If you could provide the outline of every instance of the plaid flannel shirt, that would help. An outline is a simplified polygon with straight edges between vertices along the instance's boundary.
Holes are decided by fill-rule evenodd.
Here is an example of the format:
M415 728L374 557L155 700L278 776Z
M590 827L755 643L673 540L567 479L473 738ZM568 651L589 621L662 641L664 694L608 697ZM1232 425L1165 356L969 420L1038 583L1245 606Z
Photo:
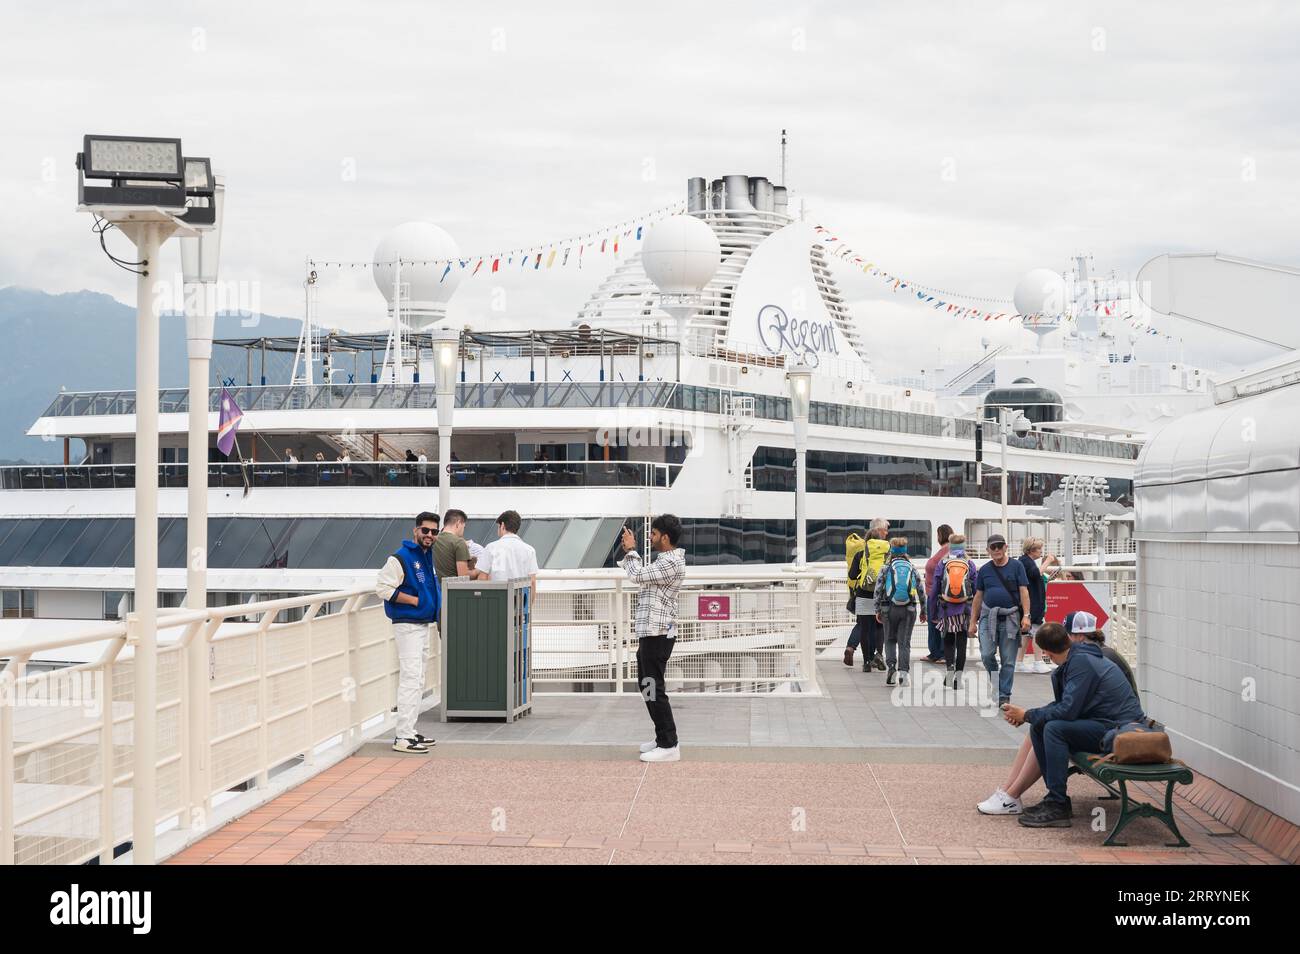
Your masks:
M620 563L630 579L641 586L637 599L634 617L634 631L637 638L670 634L675 625L678 608L678 594L685 575L684 549L662 552L648 565L644 564L637 550L629 551Z

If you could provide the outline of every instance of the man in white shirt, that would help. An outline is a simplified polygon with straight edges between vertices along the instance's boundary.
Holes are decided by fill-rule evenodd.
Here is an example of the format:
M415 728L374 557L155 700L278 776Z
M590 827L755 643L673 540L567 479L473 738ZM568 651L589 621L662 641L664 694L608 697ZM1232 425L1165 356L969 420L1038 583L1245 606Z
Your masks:
M536 576L538 565L535 549L517 536L522 522L517 511L509 510L502 513L497 520L498 539L486 546L478 557L472 578L505 581L529 577L529 603L536 590Z

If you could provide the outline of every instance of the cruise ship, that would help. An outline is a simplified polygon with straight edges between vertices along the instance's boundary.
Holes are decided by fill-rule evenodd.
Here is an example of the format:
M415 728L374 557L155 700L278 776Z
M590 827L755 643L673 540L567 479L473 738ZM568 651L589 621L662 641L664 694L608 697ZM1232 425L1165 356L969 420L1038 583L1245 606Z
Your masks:
M515 509L544 569L608 567L621 526L645 528L652 513L679 514L691 565L789 564L795 553L795 449L786 372L796 361L813 367L807 458L807 561L842 560L845 536L881 516L924 558L940 523L967 530L975 545L1002 516L999 436L984 427L984 463L978 461L977 422L995 405L1021 408L1034 426L1006 439L1007 515L1019 527L1033 526L1066 476L1091 477L1120 508L1131 505L1134 466L1144 434L1164 417L1210 403L1204 376L1177 363L1157 373L1107 337L1045 324L1037 351L992 349L969 364L930 374L932 386L881 380L842 292L820 228L791 212L787 190L758 175L690 179L679 216L703 224L717 241L717 261L692 296L667 296L646 271L644 242L624 255L564 329L502 329L449 310L459 276L441 263L460 256L453 238L434 224L408 222L380 241L372 268L390 330L360 335L323 329L313 317L314 269L309 273L302 335L216 341L210 402L208 598L215 605L346 587L380 564L409 530L413 513L437 507L437 481L449 480L452 505L470 514L469 538L490 543L497 514ZM5 615L53 620L118 618L130 604L136 421L133 392L59 392L29 432L63 443L62 465L4 468L0 497L0 575ZM163 605L182 605L185 586L187 390L161 392L159 583ZM432 334L450 326L459 331L451 457L440 464ZM240 459L228 459L215 448L218 403L223 386L243 410Z

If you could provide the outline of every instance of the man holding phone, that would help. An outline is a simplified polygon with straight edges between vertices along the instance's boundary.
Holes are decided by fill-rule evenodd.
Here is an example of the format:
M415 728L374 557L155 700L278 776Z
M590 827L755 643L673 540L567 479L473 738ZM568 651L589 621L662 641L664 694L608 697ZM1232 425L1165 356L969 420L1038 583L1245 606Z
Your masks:
M637 658L638 684L655 728L655 740L641 745L641 762L672 762L680 760L679 741L666 687L666 665L674 647L679 591L685 575L684 550L676 546L682 535L681 521L675 515L663 514L654 518L651 528L651 548L657 556L650 564L644 564L637 549L635 536L627 526L622 529L620 541L625 553L619 563L632 581L641 587L636 602L634 629L638 642Z

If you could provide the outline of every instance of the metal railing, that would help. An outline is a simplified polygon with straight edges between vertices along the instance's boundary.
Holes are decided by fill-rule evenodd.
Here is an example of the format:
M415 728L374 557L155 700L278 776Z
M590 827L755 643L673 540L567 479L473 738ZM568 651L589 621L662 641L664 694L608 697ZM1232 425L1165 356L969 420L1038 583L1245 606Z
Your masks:
M8 662L0 677L0 864L111 862L117 848L132 839L133 798L148 798L156 824L198 834L210 827L212 809L249 785L265 789L273 773L298 762L333 761L358 748L369 731L383 727L396 698L397 659L387 619L370 587L198 611L174 611L159 616L157 723L156 790L142 795L133 791L134 660L135 620L90 628L78 634L5 646ZM33 655L75 646L97 651L95 661L45 672L26 672ZM438 644L433 645L425 688L437 691ZM303 609L302 619L286 623L274 622L285 610ZM252 616L257 622L230 622Z
M683 465L636 461L468 461L449 464L449 478L453 487L664 487L673 484ZM408 461L284 462L208 463L208 485L215 488L260 487L384 487L438 486L439 470L436 461L423 464ZM137 464L83 464L79 465L21 465L0 467L0 490L66 490L134 488ZM162 463L158 465L160 487L185 488L188 482L188 463Z

